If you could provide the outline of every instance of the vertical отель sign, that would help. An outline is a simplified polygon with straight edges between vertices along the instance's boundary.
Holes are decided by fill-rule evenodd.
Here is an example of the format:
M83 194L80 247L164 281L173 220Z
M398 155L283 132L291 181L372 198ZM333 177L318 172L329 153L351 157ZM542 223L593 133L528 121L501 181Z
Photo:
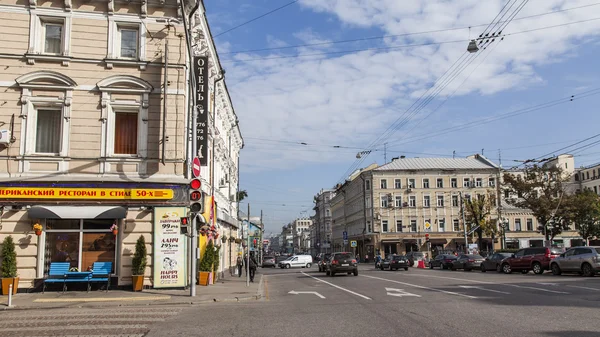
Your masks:
M207 166L207 158L208 154L207 149L208 145L208 141L207 137L208 133L208 93L209 89L208 84L208 57L204 56L194 56L194 74L196 82L196 94L194 95L195 105L197 113L196 124L196 133L195 138L197 151L198 151L196 155L200 158L201 166Z

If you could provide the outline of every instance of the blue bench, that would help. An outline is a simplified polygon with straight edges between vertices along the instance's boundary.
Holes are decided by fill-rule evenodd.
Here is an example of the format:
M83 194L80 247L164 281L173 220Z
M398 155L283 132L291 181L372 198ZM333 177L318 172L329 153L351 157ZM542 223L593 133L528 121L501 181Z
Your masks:
M106 291L108 292L110 286L110 282L112 270L112 262L94 262L92 268L93 271L91 275L90 282L106 282Z
M90 291L90 280L92 276L91 272L70 272L70 262L52 262L49 269L48 276L44 279L43 286L43 291L44 293L48 283L57 283L62 284L63 288L63 292L65 292L67 288L66 283L87 283L87 290Z

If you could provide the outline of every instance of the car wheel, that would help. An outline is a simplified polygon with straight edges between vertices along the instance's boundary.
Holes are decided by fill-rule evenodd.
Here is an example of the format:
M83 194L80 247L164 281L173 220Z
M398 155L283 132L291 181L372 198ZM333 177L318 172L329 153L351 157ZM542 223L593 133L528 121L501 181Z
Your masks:
M552 274L555 275L561 275L561 270L557 263L553 263L551 266Z
M290 264L286 264L285 267L285 269L288 269L292 266Z
M486 272L487 271L483 264L480 266L481 273L482 272Z
M347 275L351 275L353 273L351 272L347 272Z
M404 267L404 270L407 271L408 271L408 267Z
M497 272L500 273L502 272L502 269L500 264L497 264L496 269Z
M469 268L465 268L464 270L465 272L469 272L472 270Z
M536 263L533 264L532 269L535 274L542 274L544 271L541 265L541 264L536 262Z
M511 266L507 263L502 265L502 271L506 274L511 274L512 272Z
M355 276L358 276L358 271L356 268L353 272L354 277Z
M330 276L330 271L326 271L326 275L329 276Z
M432 263L430 263L429 266L430 269L433 269L434 268Z
M332 277L336 276L335 275L335 272L331 271L330 272L329 276Z
M382 266L380 266L380 270L383 271L384 269L384 267Z
M529 271L527 270L521 270L521 273L524 274L528 274Z
M582 270L583 276L588 277L594 276L594 272L590 264L588 263L584 263L582 266Z
M311 263L307 263L306 266L306 268L310 268L311 267Z

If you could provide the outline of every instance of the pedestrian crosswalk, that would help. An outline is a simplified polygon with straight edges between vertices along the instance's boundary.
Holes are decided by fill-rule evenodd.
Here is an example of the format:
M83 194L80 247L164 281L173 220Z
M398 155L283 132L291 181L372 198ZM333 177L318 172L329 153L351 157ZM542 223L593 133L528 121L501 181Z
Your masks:
M145 336L150 330L152 324L160 324L182 311L177 307L147 307L137 306L133 307L60 308L53 308L29 310L7 310L1 314L0 329L0 337L8 336L33 337L60 336L72 337L79 336L104 336L108 337L139 336Z

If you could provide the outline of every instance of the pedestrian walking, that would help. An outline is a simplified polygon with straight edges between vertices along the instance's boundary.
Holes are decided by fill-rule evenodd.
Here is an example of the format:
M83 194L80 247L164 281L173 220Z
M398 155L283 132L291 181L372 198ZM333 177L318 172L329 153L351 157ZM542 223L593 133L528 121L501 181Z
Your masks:
M369 263L369 256L367 253L365 256L365 263Z
M358 254L357 253L356 258L357 263L360 263L360 255Z
M242 269L244 264L243 261L242 256L240 255L238 255L236 263L237 268L238 272L238 277L241 277L242 273Z
M251 254L249 264L250 264L249 268L250 276L250 282L254 282L254 278L256 271L257 267L257 263L254 257L254 254Z

